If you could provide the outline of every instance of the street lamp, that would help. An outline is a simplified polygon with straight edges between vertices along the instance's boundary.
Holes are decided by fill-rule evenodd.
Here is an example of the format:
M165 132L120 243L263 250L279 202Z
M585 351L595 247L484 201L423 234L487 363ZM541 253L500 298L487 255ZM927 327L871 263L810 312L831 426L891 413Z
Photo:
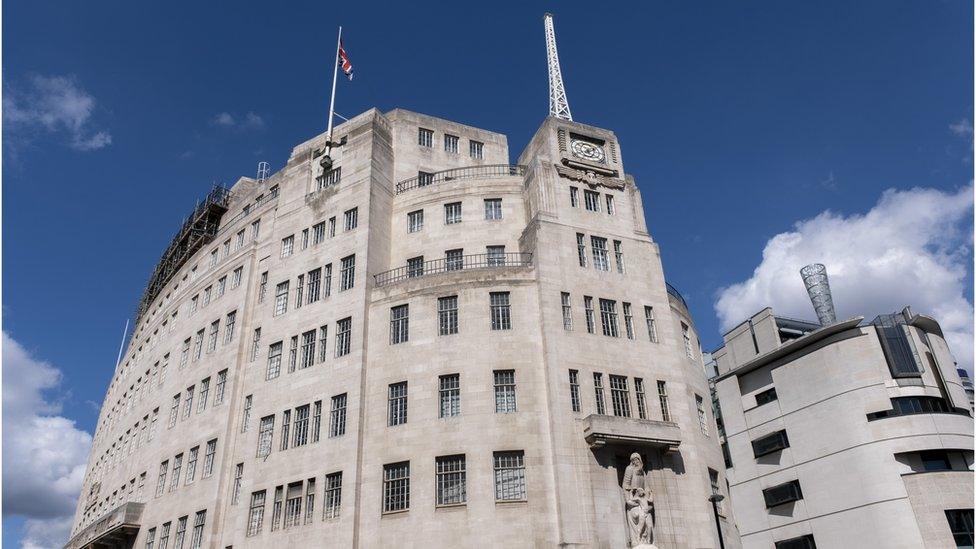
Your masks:
M707 499L712 503L713 511L717 529L719 544L720 549L725 549L724 541L718 511L718 503L724 500L724 496L717 492L713 492Z

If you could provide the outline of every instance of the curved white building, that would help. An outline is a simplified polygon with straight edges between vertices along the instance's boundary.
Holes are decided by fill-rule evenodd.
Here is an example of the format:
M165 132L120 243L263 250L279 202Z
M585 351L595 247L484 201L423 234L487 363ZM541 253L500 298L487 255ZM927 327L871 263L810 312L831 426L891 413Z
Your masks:
M297 146L285 167L264 182L242 177L228 193L217 189L187 220L150 282L131 341L106 394L69 547L195 548L200 547L626 547L633 542L627 520L636 516L622 487L642 478L646 496L653 492L652 541L659 548L719 547L719 526L727 548L739 546L727 504L711 502L726 492L724 470L695 328L681 296L665 283L658 249L646 229L639 190L624 170L621 147L612 131L549 117L513 166L504 135L402 110L368 111L337 127L331 166L323 162L324 135ZM633 453L646 465L627 470Z

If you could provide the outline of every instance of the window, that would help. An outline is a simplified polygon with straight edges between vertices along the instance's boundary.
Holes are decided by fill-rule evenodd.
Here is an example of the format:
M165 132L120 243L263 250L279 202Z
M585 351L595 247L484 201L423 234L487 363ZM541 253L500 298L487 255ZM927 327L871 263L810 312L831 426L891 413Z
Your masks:
M227 377L228 370L223 370L219 372L218 371L215 389L214 403L212 405L217 406L223 403L225 398Z
M506 262L505 246L501 245L495 245L493 246L487 246L486 250L487 266L504 266Z
M170 534L171 526L171 522L167 522L162 525L160 534L159 545L159 549L168 549L168 545Z
M418 128L418 144L421 146L431 148L433 141L433 131L428 129L422 128Z
M613 337L618 337L618 330L616 306L616 301L600 298L601 322L603 335Z
M459 374L451 374L439 376L439 418L454 417L460 415L460 378Z
M684 348L686 356L690 359L694 359L694 352L693 350L689 326L682 322L681 327Z
M192 314L197 311L198 307L199 296L195 295L191 300L190 302L189 313Z
M422 255L417 257L407 259L407 276L410 278L422 276L424 273L424 259Z
M265 508L266 494L265 489L257 492L253 492L251 496L248 519L248 524L246 534L248 537L256 535L262 531Z
M175 426L178 418L179 412L179 406L181 399L181 394L177 393L173 398L169 417L168 428L171 428Z
M754 456L757 458L789 447L789 441L785 430L781 430L752 441L752 445L754 452Z
M243 267L238 267L233 270L232 275L231 289L238 288L241 284L243 271Z
M516 402L516 391L515 370L497 370L493 371L494 381L495 413L513 413L517 411Z
M309 404L295 408L294 432L292 444L293 447L303 446L308 443L310 408Z
M179 484L182 465L183 454L181 453L174 457L173 465L172 469L171 482L169 490L171 492L177 488Z
M341 178L341 167L335 167L325 172L317 178L317 190L319 190L340 184Z
M207 352L209 353L213 352L216 348L218 338L219 326L219 320L211 322L209 335L208 340Z
M576 208L579 204L579 193L577 187L571 186L569 189L570 191L571 207Z
M274 414L261 418L259 428L258 439L257 458L265 457L270 454L272 446L275 417Z
M328 221L328 237L331 238L335 237L336 229L336 216L331 216Z
M315 354L316 334L316 330L314 329L309 331L304 332L301 337L301 357L299 365L300 369L308 368L314 364Z
M394 426L407 423L407 381L390 384L388 388L388 426Z
M191 549L200 549L202 545L206 515L206 510L196 512L195 517L191 540Z
M597 192L588 190L584 190L584 196L585 206L586 210L595 212L599 212L600 208L599 209L600 194Z
M923 451L919 452L919 456L922 463L922 470L928 472L953 470L948 455L944 450L932 450L928 451Z
M423 230L424 214L423 210L416 210L418 211L408 212L408 232L413 233Z
M421 187L427 186L433 184L434 180L434 174L429 172L419 171L417 176L418 182L418 186Z
M346 426L346 417L347 397L346 392L332 397L331 401L330 422L329 437L334 438L345 434Z
M561 292L561 298L562 318L564 330L572 331L573 327L571 308L570 294L566 292Z
M287 257L293 254L294 248L294 235L290 235L281 240L281 250L280 257L283 258Z
M595 399L596 402L597 414L601 415L605 415L606 412L603 383L603 373L593 372L594 383Z
M444 134L444 148L445 152L456 154L458 153L458 144L459 140L458 136L448 134Z
M319 244L323 242L325 238L325 221L313 225L312 230L312 244L315 245Z
M210 257L210 267L214 267L217 265L219 258L219 252L216 248L211 252Z
M338 518L340 513L341 505L342 471L334 473L327 474L325 478L324 519Z
M594 269L602 271L609 271L608 253L607 246L607 240L601 237L591 236L591 244L593 257Z
M245 240L245 229L242 229L236 233L235 250L238 250L244 246Z
M435 457L436 479L436 505L458 505L466 502L466 461L464 455Z
M282 414L281 437L279 447L280 451L287 450L289 442L291 418L291 410L285 410Z
M268 272L261 273L260 282L258 296L258 302L261 303L263 302L266 294L267 289L268 277Z
M397 306L391 308L390 319L390 344L396 344L409 341L409 306L405 304Z
M279 485L275 489L275 493L272 512L271 531L274 531L280 528L280 522L282 511L282 507L284 495L284 486Z
M940 413L954 413L944 399L937 397L914 396L912 397L896 397L891 399L892 409L867 414L868 421L872 421L888 417L893 417L905 415ZM968 411L963 409L958 412L968 416Z
M595 333L595 319L593 305L593 298L590 296L584 296L584 307L587 332L591 334Z
M615 213L614 197L609 194L605 195L606 203L606 209L608 215L614 215Z
M485 220L502 220L502 199L498 198L484 200L485 214Z
M671 421L666 383L665 381L657 380L657 387L661 411L662 417L662 421L669 422Z
M625 271L624 266L624 262L622 248L622 242L618 240L613 241L615 260L616 266L618 274L619 273L623 275Z
M762 490L765 505L767 509L773 507L787 503L803 499L801 488L798 480L794 480L789 482Z
M327 348L328 330L328 326L326 325L319 328L319 352L318 361L321 362L325 361L327 356Z
M653 307L649 306L644 306L645 317L648 335L650 341L654 343L658 342L655 319L653 309Z
M165 491L166 479L168 470L169 460L164 460L161 464L159 470L155 495L158 497L162 495Z
M310 304L319 300L320 296L321 268L317 268L307 273L307 303Z
M633 318L632 308L630 303L625 302L621 305L623 306L623 310L625 322L625 327L627 338L632 340L635 338Z
M439 335L449 335L458 333L458 296L438 297L438 317Z
M344 212L344 230L349 231L357 228L358 224L358 207L356 207L351 209Z
M576 233L577 245L578 256L578 260L580 267L587 267L587 261L585 239L585 235L582 233Z
M312 442L317 442L320 440L320 436L322 416L322 401L320 400L314 402L312 433Z
M194 343L194 360L197 361L202 357L203 344L204 334L204 330L202 329L197 332Z
M323 287L324 297L329 297L331 293L332 267L331 263L324 266Z
M464 266L463 249L452 249L445 252L446 271L451 271L462 270Z
M252 338L251 351L250 362L256 360L260 348L261 330L260 326L254 330Z
M153 549L154 547L155 536L156 532L156 528L150 528L147 533L146 544L146 549Z
M189 354L191 342L190 337L183 341L183 346L181 351L180 366L179 364L180 369L184 368L187 364L189 359Z
M945 510L946 517L957 548L972 548L974 544L974 509Z
M526 501L525 469L524 456L524 451L509 451L507 452L493 452L495 491L495 501Z
M174 541L174 549L183 549L183 546L188 518L188 516L182 516L178 520L177 528Z
M490 292L490 308L491 330L510 330L512 326L511 323L510 296L509 292Z
M204 460L202 477L205 478L212 476L214 469L214 462L217 442L216 438L207 442Z
M278 377L281 369L282 342L276 342L269 347L268 361L266 375L266 380L270 380Z
M236 323L236 311L232 311L226 315L224 342L225 345L231 342L234 335L234 331Z
M304 523L309 524L312 520L316 487L315 484L315 478L311 478L306 481L305 494L305 514Z
M348 317L337 322L336 339L336 357L344 356L350 353L351 341L351 317Z
M305 280L304 274L302 274L297 276L297 281L295 297L295 307L296 309L301 307L303 303L304 298Z
M288 304L289 287L290 281L285 281L277 284L276 291L274 316L278 316L287 312Z
M695 394L699 425L700 429L703 435L708 436L709 432L707 422L707 415L705 410L703 398L699 395Z
M348 290L354 286L355 278L355 254L341 259L340 280L340 291Z
M260 218L251 223L251 237L252 241L256 241L259 237L260 225Z
M483 159L483 143L473 140L469 140L469 150L471 158L476 159Z
M183 414L184 419L190 417L193 407L193 399L195 386L191 386L186 389L185 396Z
M760 392L755 395L756 403L757 407L777 400L777 394L775 388L771 388Z
M452 203L444 204L445 214L445 224L453 224L460 223L462 220L461 202L456 202Z
M774 542L775 549L816 549L816 545L812 534L808 534L803 536Z
M235 467L234 483L233 486L231 500L231 505L236 505L239 501L240 495L240 491L242 487L243 479L244 463L238 463Z
M646 400L643 378L634 378L634 383L639 419L647 419Z
M611 400L614 416L623 417L630 417L630 413L629 391L626 376L609 375L611 394Z
M218 278L216 298L222 297L225 294L227 278L226 275Z
M580 412L581 410L580 388L579 381L579 372L576 370L569 370L569 382L571 402L571 408L573 412Z
M384 465L383 508L383 513L405 510L409 509L410 483L410 469L409 462L401 462Z

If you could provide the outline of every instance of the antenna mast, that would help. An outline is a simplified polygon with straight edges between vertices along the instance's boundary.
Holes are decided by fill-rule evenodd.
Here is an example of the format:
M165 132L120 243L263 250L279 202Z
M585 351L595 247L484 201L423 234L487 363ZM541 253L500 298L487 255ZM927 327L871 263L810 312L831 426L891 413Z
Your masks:
M553 23L553 17L551 13L546 13L544 17L547 51L549 83L549 115L562 119L572 121L572 117L562 78L555 38Z

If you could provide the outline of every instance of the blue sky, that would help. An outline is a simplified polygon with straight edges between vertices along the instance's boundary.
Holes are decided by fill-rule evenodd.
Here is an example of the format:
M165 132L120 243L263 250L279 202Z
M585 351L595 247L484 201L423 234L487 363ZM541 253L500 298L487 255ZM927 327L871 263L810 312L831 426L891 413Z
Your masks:
M132 314L148 275L181 219L214 181L230 185L241 175L253 176L258 160L281 168L292 146L324 130L336 26L341 23L357 79L341 83L336 110L348 117L369 108L407 108L508 134L513 160L547 114L547 83L542 14L553 10L567 92L576 120L617 131L627 171L634 175L643 193L650 233L661 246L666 275L688 300L707 351L719 345L723 326L767 303L785 312L810 317L794 263L820 258L835 268L840 312L870 315L909 304L953 319L960 338L972 335L973 2L656 2L652 3L496 2L483 11L468 3L233 3L37 2L7 3L3 14L4 114L3 177L3 331L36 362L61 371L57 379L30 386L51 406L47 415L66 418L90 433L114 363L123 324ZM882 257L889 248L902 251L895 267L853 267L859 258ZM14 547L23 535L23 517L5 516L3 541ZM4 349L5 400L11 378ZM959 362L971 369L972 345ZM874 275L892 277L892 283L869 283ZM882 235L871 241L855 238L859 234Z

